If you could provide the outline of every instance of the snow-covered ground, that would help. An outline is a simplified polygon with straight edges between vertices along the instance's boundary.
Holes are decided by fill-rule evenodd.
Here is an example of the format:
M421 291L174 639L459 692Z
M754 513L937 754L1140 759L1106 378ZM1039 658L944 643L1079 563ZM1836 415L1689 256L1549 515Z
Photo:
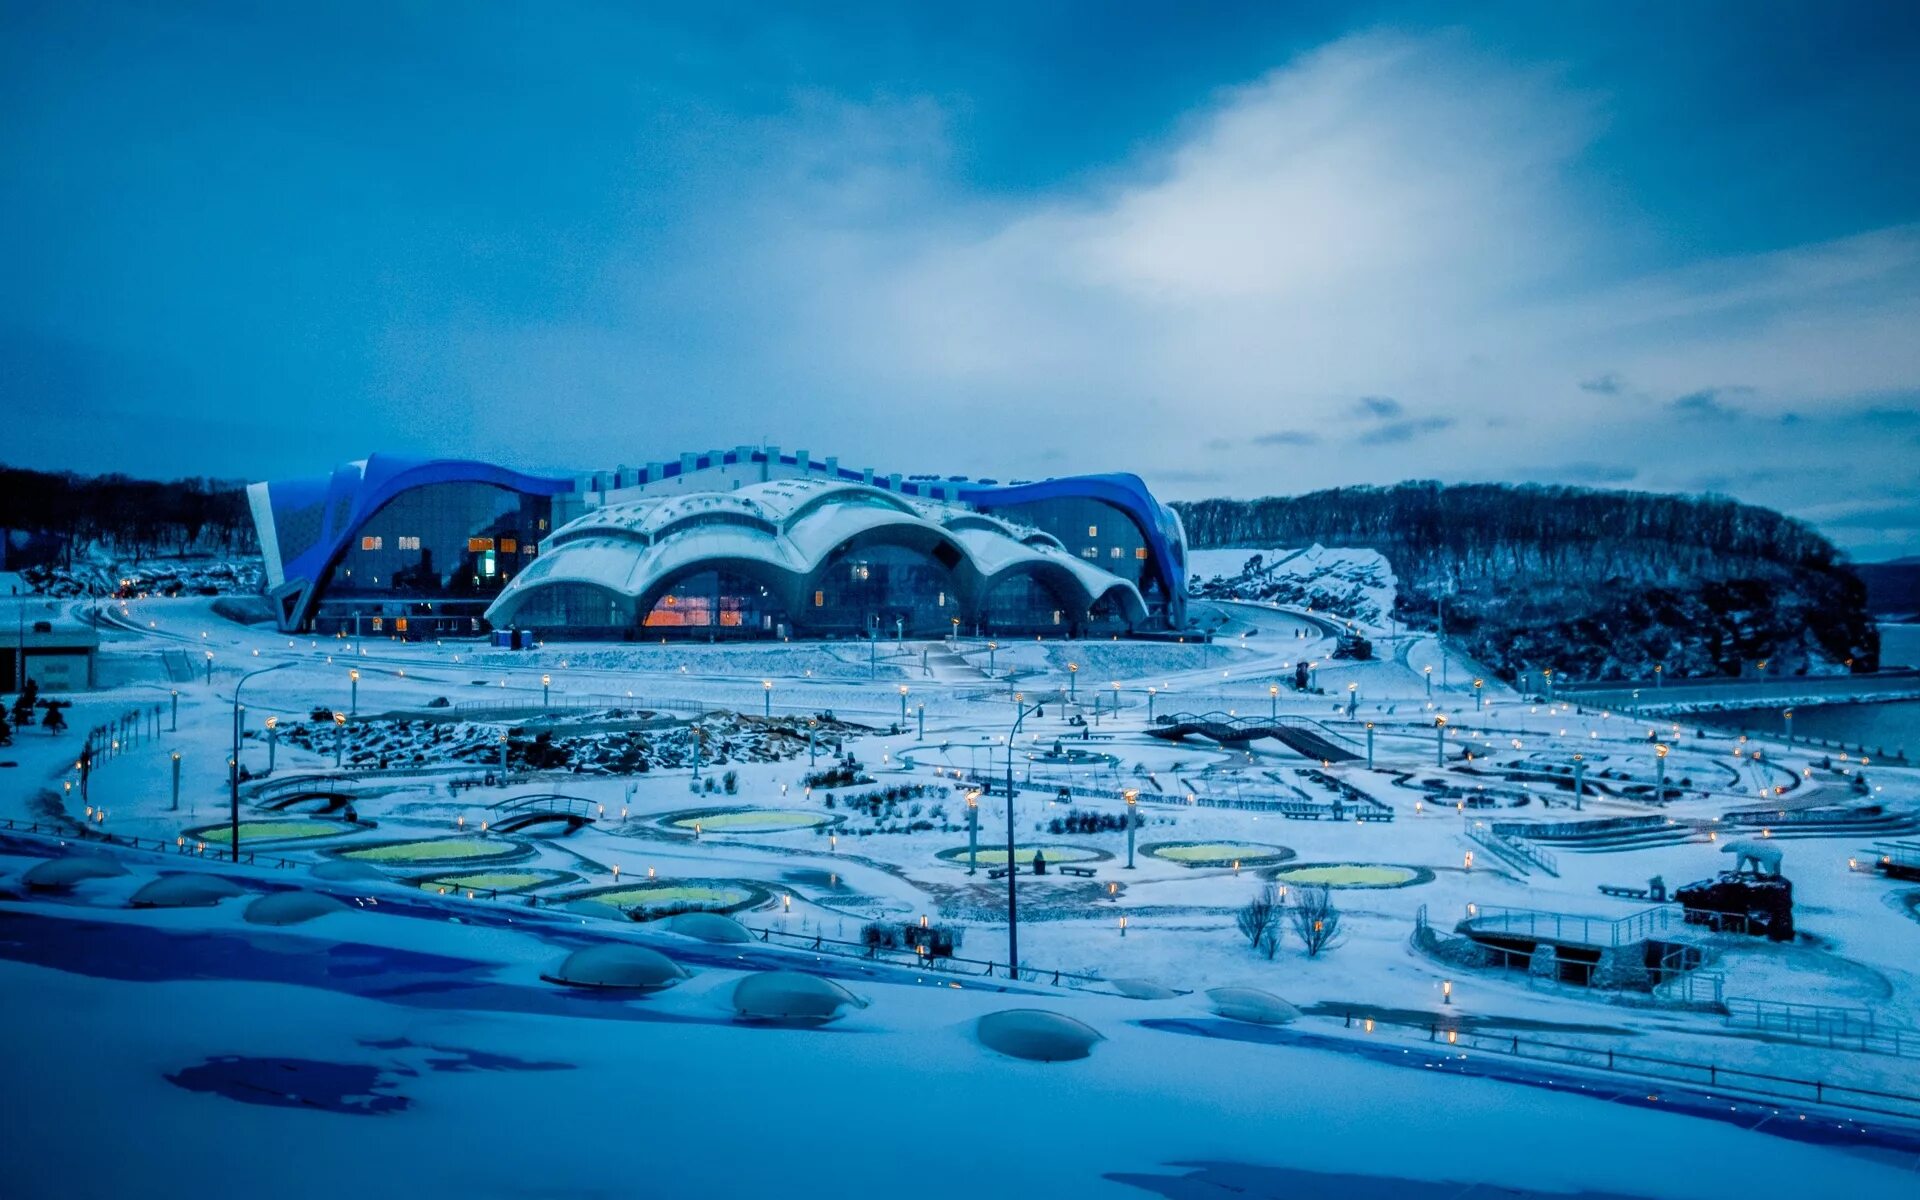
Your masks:
M1212 645L1076 642L557 646L520 656L476 646L292 638L225 620L200 598L112 605L100 692L76 697L64 738L24 731L0 758L0 817L89 826L206 853L129 859L134 876L84 884L69 900L0 900L9 928L43 930L0 951L8 1077L36 1099L25 1122L0 1123L4 1163L76 1163L107 1123L126 1148L93 1177L146 1195L202 1190L220 1167L233 1194L329 1194L377 1169L409 1190L574 1194L638 1183L684 1193L972 1194L1002 1165L1039 1192L1209 1195L1205 1169L1337 1172L1548 1191L1667 1197L1887 1187L1891 1166L1843 1151L1870 1139L1836 1128L1827 1148L1690 1115L1673 1089L1616 1075L1591 1085L1616 1100L1545 1086L1589 1077L1536 1064L1544 1079L1455 1078L1419 1033L1347 1026L1346 1013L1436 1022L1920 1096L1920 1060L1758 1036L1718 1015L1436 962L1408 944L1419 915L1441 929L1497 905L1618 919L1647 907L1598 887L1706 879L1731 863L1716 839L1594 854L1554 848L1556 871L1519 872L1473 838L1474 824L1664 814L1717 839L1714 817L1767 802L1783 810L1866 801L1903 813L1920 804L1916 772L1842 762L1678 725L1527 701L1487 679L1429 637L1379 639L1373 661L1335 661L1322 625L1264 605L1226 605L1236 630ZM1920 1026L1913 890L1848 866L1876 852L1868 836L1781 839L1803 941L1785 948L1728 935L1699 937L1724 994L1869 1011L1884 1029ZM901 974L833 955L753 948L750 961L849 972L874 1005L821 1032L744 1028L729 1022L720 1000L741 965L567 898L612 884L749 883L764 900L735 915L775 940L858 939L873 919L956 928L966 965ZM239 901L182 913L127 910L124 897L160 865L202 867L223 848L235 684L244 683L245 847L302 865L395 843L445 841L491 852L440 862L379 850L391 900L282 932L238 923ZM1235 930L1235 912L1264 886L1263 868L1187 864L1149 852L1164 842L1291 854L1279 868L1351 863L1411 868L1406 887L1336 889L1345 941L1315 958L1290 931L1270 961ZM966 871L968 796L1010 761L1023 781L1013 820L1017 842L1079 856L1094 876L1020 876L1020 960L1041 981L1013 1000L1004 979L1006 882ZM250 1061L194 1073L205 1059L227 1056L356 1065L407 1104L379 1119L183 1087L255 1069ZM647 1001L582 1000L538 983L538 973L584 937L644 937L689 959L695 978ZM1246 749L1149 737L1149 710L1306 718L1376 760L1325 767L1267 740ZM1038 1005L1079 1016L1109 1038L1081 1063L1017 1064L979 1046L970 1022L992 1008ZM1203 989L1265 987L1309 1012L1273 1044L1220 1040ZM1330 779L1391 810L1392 822L1288 820L1276 811L1186 802L1331 801ZM618 740L643 774L527 770L531 745ZM309 840L274 822L340 816L263 807L301 789L350 793L358 822ZM488 784L485 752L437 755L423 720L456 716L460 747L510 740L511 773ZM1127 790L1143 801L1132 868L1124 832L1052 833L1068 813L1119 814ZM495 832L534 797L558 795L594 821ZM140 712L94 763L81 798L74 763L81 732ZM430 1045L565 1067L435 1068ZM1150 980L1186 994L1171 1001L1128 1001L1079 976ZM982 850L1006 847L1005 796L977 796ZM739 808L796 814L787 829L746 833L713 814ZM332 712L354 710L342 746L386 749L334 774ZM920 789L883 813L850 818L847 800L901 784ZM808 788L841 749L873 782ZM0 888L48 849L0 841ZM1029 701L1067 690L1007 743L1015 688ZM1326 1183L1252 1175L1255 1194L1326 1194ZM493 893L445 878L531 875L531 893ZM237 1157L181 1155L215 1128L248 1148ZM1591 791L1579 813L1557 782L1578 753ZM317 886L299 865L247 876L250 886ZM314 955L373 966L317 977L286 966ZM1653 809L1657 742L1680 800ZM698 784L687 755L696 710L706 731ZM1316 692L1290 686L1299 661L1312 662ZM446 969L460 986L420 985L419 972ZM24 1194L52 1193L66 1175L44 1174ZM1475 1051L1473 1070L1512 1063ZM430 968L421 953L474 965Z

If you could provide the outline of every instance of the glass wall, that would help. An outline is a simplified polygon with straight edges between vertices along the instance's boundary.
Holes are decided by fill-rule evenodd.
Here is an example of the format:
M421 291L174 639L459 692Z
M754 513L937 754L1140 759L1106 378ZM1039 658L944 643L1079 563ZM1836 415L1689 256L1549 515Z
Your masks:
M989 634L1016 633L1063 635L1070 631L1079 614L1073 611L1073 605L1032 574L1017 574L1001 580L988 590L981 603L979 621L982 631Z
M732 572L712 569L681 578L652 606L643 623L651 636L670 636L675 631L691 634L775 635L788 621L784 605L766 584Z
M951 567L960 557L952 548L943 544L930 553L899 546L877 545L843 550L832 556L814 576L797 621L803 631L860 634L876 628L883 637L901 630L908 634L941 635L951 632L951 619L960 614L960 603Z
M1137 584L1151 607L1158 608L1164 603L1166 589L1139 527L1124 511L1101 501L1080 497L1067 497L992 508L992 514L1035 527L1058 538L1068 552L1112 574Z
M632 624L633 609L632 601L612 591L592 584L565 582L536 587L530 591L515 613L512 623L518 627L540 631L552 629L596 629L623 630Z
M346 597L491 598L536 557L538 540L548 535L552 501L484 484L462 482L427 485L404 492L364 521L321 590L330 600Z

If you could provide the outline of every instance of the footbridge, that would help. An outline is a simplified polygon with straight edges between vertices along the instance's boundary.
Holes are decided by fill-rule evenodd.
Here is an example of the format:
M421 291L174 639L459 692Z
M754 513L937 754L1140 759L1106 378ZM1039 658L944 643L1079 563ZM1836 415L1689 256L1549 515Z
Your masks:
M498 815L491 824L491 832L509 833L545 825L558 826L557 833L564 836L596 821L601 810L597 803L582 797L559 794L540 794L513 798L494 805L493 810Z
M1317 722L1295 717L1266 719L1239 717L1216 711L1202 714L1181 713L1160 717L1147 731L1151 736L1175 742L1194 734L1223 745L1240 748L1257 739L1276 740L1306 757L1325 762L1345 762L1360 759L1362 755L1338 743L1341 736Z

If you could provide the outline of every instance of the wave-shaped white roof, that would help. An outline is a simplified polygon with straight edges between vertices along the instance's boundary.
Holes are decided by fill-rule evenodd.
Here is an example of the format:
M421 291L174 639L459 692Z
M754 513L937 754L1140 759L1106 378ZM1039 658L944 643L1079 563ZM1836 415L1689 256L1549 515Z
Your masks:
M1145 605L1135 585L1065 551L1057 539L1036 530L956 504L904 497L864 484L813 479L781 479L721 492L647 498L595 509L553 532L542 546L542 553L505 588L487 612L495 626L507 625L536 589L569 583L594 586L636 601L657 594L673 581L711 564L798 583L820 568L834 551L854 538L927 547L948 545L957 555L956 569L984 587L1024 570L1070 586L1087 605L1115 593L1132 620L1145 615Z

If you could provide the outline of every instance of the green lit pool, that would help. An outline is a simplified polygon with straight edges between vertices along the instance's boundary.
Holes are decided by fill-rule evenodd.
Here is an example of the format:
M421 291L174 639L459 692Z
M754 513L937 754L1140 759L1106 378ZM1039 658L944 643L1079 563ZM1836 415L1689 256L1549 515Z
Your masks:
M1401 887L1431 881L1432 873L1421 868L1380 864L1303 864L1279 868L1270 875L1276 882L1312 885L1316 884L1336 888L1390 888Z
M353 831L356 826L343 822L306 818L288 818L271 820L243 821L238 828L242 844L252 841L283 841L334 836ZM230 824L217 824L184 831L187 839L228 844L232 835Z
M671 908L696 908L714 911L731 912L761 904L770 897L769 889L745 880L701 878L647 880L569 894L565 900L588 900L624 910L641 910Z
M829 823L831 818L823 814L796 810L746 810L742 811L697 813L668 817L666 823L681 830L733 834L772 833L812 828Z
M1142 852L1148 856L1190 867L1249 867L1283 862L1293 857L1295 852L1286 847L1268 844L1231 842L1195 842L1191 843L1160 843L1143 847Z
M509 858L526 853L526 848L517 842L480 836L452 836L440 838L386 843L341 851L339 857L378 864L388 863L395 864L464 861Z
M1096 849L1068 844L1047 843L1016 846L1015 857L1023 869L1029 865L1036 851L1042 852L1048 864L1077 863L1111 857ZM978 863L988 866L1004 865L1008 859L1004 845L997 848L982 845L978 853ZM966 846L940 851L938 857L947 862L965 863L969 860Z
M418 886L426 892L449 893L471 891L518 891L530 889L565 877L562 873L547 871L495 871L445 875L419 881Z

